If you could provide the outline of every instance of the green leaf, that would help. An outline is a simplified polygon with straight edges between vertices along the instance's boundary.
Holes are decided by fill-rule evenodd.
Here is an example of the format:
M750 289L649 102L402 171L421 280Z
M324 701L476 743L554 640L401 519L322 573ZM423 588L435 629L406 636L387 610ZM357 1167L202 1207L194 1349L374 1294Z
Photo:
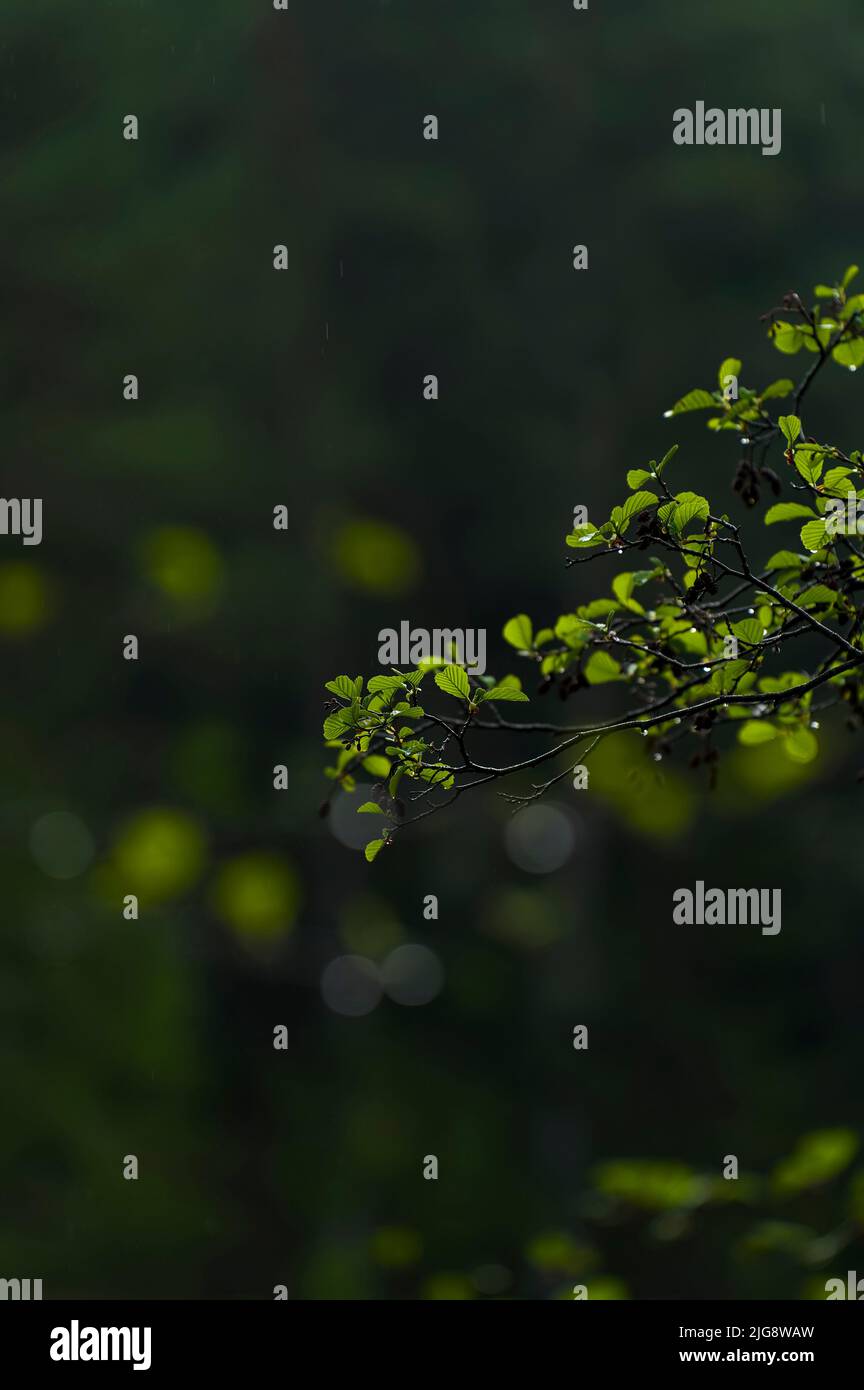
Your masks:
M653 475L650 470L640 469L627 471L627 480L628 486L632 489L637 489L645 482L652 478Z
M596 625L580 618L573 614L560 615L556 624L555 635L571 647L576 647L583 644L595 629Z
M784 398L790 394L794 388L794 384L792 380L788 379L778 379L767 386L761 393L761 399L764 400L776 398Z
M813 733L807 728L799 728L785 738L783 745L787 757L792 761L801 764L811 763L818 755L818 741Z
M622 518L620 525L622 532L626 530L633 517L650 506L656 505L658 499L655 494L647 491L637 491L627 498L621 509Z
M342 709L331 715L324 721L323 731L326 740L336 740L344 737L347 730L353 727L354 721L348 709Z
M801 557L795 553L788 550L782 550L777 552L767 561L766 568L769 571L791 568L800 568L802 561Z
M325 683L325 689L347 700L352 700L362 692L363 677L356 678L356 682L345 675L341 675Z
M823 455L812 449L799 447L795 452L795 467L804 480L815 487L818 482L823 470Z
M771 525L781 521L793 520L800 517L816 517L817 515L813 508L799 503L786 502L773 505L766 514L764 519L765 525Z
M797 601L800 606L808 610L823 605L833 604L837 597L837 592L823 584L815 584L798 596Z
M634 588L643 585L655 577L656 571L652 569L633 572L625 572L616 576L612 582L612 588L616 597L622 605L634 612L641 614L645 611L641 605L633 600L632 596Z
M676 645L690 655L707 657L707 641L704 633L700 631L692 631L688 629L673 633L672 640Z
M800 536L803 547L811 552L817 551L824 545L826 537L826 524L822 518L809 521L801 528Z
M764 630L760 621L755 618L748 618L732 624L732 630L735 636L743 643L751 647L761 643L764 635Z
M435 683L443 692L457 698L470 699L470 685L466 673L462 667L451 664L435 674Z
M678 505L675 512L675 524L679 533L683 533L687 525L695 519L706 520L710 512L710 504L705 497L691 492L682 492L677 494L675 500Z
M857 338L850 341L839 343L832 351L832 357L840 365L846 367L851 371L857 370L864 362L864 339Z
M714 669L710 683L710 688L717 693L729 693L736 689L742 677L747 673L748 663L742 659L730 661Z
M769 335L776 349L787 355L795 355L804 345L804 337L797 327L784 321L777 321L769 331Z
M605 538L597 528L592 525L588 524L576 528L565 537L566 544L573 548L588 548L603 543Z
M393 798L396 797L400 783L405 773L405 767L403 763L396 770L390 780L388 786L389 795Z
M778 423L782 433L790 447L795 443L801 432L801 421L797 416L793 415L779 417Z
M709 392L701 389L694 389L678 400L671 410L664 412L667 418L679 414L706 408L716 408L717 402Z
M528 702L528 696L517 686L505 683L501 683L494 686L483 694L484 701Z
M659 477L666 466L677 453L679 449L679 444L673 444L660 462L656 467L656 473Z
M840 286L845 290L848 286L852 279L856 278L859 272L859 267L853 264L848 267L845 272Z
M597 650L591 654L585 666L584 673L589 684L597 685L621 679L621 666L607 651Z
M620 602L626 606L629 602L631 598L634 586L634 574L631 572L625 572L615 576L612 582L612 588L613 592Z
M369 693L389 695L398 690L404 688L405 678L400 675L376 675L369 680L367 688Z
M577 610L577 617L593 623L596 619L608 617L612 613L619 611L619 606L612 599L597 599L586 605L581 605Z
M433 765L421 768L418 775L421 779L445 790L453 788L455 778L452 772L442 765Z
M777 730L773 725L757 720L747 720L740 728L737 735L739 743L748 746L753 746L771 741L777 737Z
M385 839L376 839L367 843L364 851L365 857L368 862L372 862L386 843Z
M357 808L357 813L367 813L384 814L383 808L374 802L369 801Z
M386 757L379 755L374 755L364 759L361 766L374 777L382 779L389 777L391 770L391 765L389 761Z
M859 1142L855 1132L849 1129L834 1129L814 1132L803 1137L799 1142L794 1153L779 1163L772 1175L772 1185L781 1192L792 1193L823 1184L837 1176L846 1169L858 1150Z
M828 470L822 481L822 492L844 498L849 489L846 480L852 475L847 467L835 467Z
M718 371L718 384L722 392L725 388L725 379L729 376L733 376L737 380L740 376L742 368L742 364L741 360L733 358L727 358L722 362Z
M503 635L506 641L517 649L527 651L532 649L533 643L533 625L530 617L524 614L520 614L510 619L504 626ZM578 528L583 530L588 528Z

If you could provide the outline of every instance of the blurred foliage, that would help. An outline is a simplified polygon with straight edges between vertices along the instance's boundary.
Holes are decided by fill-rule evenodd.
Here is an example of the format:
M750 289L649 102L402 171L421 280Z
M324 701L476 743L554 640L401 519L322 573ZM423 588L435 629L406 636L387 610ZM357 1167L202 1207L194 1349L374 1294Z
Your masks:
M0 565L0 631L7 635L24 634L44 625L50 618L52 605L50 584L37 566L31 563L14 561Z
M214 904L217 912L239 933L253 938L278 936L287 933L293 927L298 905L298 887L296 877L285 861L273 855L248 854L228 860L221 866L214 889Z
M338 572L357 589L385 596L402 594L414 588L419 574L420 562L416 547L410 537L400 529L380 522L358 519L345 524L336 531L333 541L333 556Z

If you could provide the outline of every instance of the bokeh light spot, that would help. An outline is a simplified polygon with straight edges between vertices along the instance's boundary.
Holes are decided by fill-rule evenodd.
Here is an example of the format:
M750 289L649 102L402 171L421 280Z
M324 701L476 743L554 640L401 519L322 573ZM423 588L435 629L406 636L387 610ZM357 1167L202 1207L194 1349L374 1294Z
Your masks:
M33 631L43 626L50 617L52 606L50 586L36 565L25 562L10 562L0 566L0 631L10 635L19 635Z
M169 597L180 602L199 601L213 595L220 585L222 577L222 562L219 553L207 535L195 528L179 526L164 526L148 533L141 543L142 564L149 579Z
M418 550L410 536L400 529L389 524L372 520L353 520L337 530L333 544L333 560L340 574L358 588L374 594L395 595L409 591L417 581L421 568Z
M240 935L263 939L273 938L290 932L295 921L299 900L299 887L296 873L286 862L276 856L260 853L252 853L232 859L220 867L213 893L214 906L221 917Z
M437 996L442 987L444 978L443 968L436 954L423 945L407 944L398 947L388 955L382 967L381 978L384 990L393 1001L403 1005L416 1006L428 1003Z
M115 869L127 892L144 895L153 902L178 896L200 876L205 855L205 838L197 822L186 813L167 808L150 808L135 815L122 828L116 842L113 856Z
M562 867L572 854L576 843L576 837L572 819L555 805L539 804L526 807L507 822L505 839L508 856L517 867L534 874L549 874Z
M356 954L338 957L329 963L322 974L321 989L325 1003L332 1011L347 1017L361 1017L373 1011L383 997L379 970L373 962Z

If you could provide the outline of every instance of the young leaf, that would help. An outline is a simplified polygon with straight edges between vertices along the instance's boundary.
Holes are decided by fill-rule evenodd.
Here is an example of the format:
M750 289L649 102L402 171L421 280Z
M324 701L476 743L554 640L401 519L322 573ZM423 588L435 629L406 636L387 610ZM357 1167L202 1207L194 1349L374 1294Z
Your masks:
M718 371L718 383L721 391L725 390L727 377L732 376L737 380L740 376L742 368L742 363L739 359L731 358L727 358L722 362Z
M801 557L795 553L787 550L780 550L770 557L766 564L766 569L772 571L790 568L800 568L802 563Z
M457 698L470 699L470 687L467 675L462 667L451 664L435 674L435 684L445 693Z
M597 528L590 524L577 527L565 537L567 545L574 548L586 548L603 543L605 538Z
M738 740L742 745L753 746L771 741L777 737L777 729L773 726L757 720L746 720L738 731Z
M482 698L486 701L528 702L528 696L520 689L513 685L502 683L494 686L483 694Z
M764 631L761 622L754 618L748 618L732 624L732 632L745 646L752 647L761 642L764 635Z
M770 525L783 521L791 520L801 517L814 517L818 515L813 508L799 503L784 502L773 505L766 514L764 520L764 525Z
M367 813L384 814L383 808L374 802L369 801L357 808L357 813Z
M781 431L787 441L790 448L798 438L801 432L801 421L797 416L791 415L779 417L778 423Z
M832 351L832 357L839 365L847 367L851 371L856 371L864 362L864 340L856 338L850 341L838 344Z
M621 676L621 667L607 651L597 650L592 653L585 666L584 674L589 684L596 685L618 680Z
M804 480L814 487L818 482L823 470L823 455L811 449L798 447L795 451L795 467Z
M398 675L376 675L369 680L367 689L369 693L379 693L388 695L402 688L405 683L405 678Z
M613 592L620 602L626 606L629 602L631 598L635 583L635 578L633 572L624 572L614 577L612 583L612 588Z
M627 498L621 510L622 516L620 525L622 531L626 531L630 521L634 516L648 507L656 504L658 499L655 494L647 491L637 491Z
M636 489L640 488L642 484L651 479L653 475L650 470L640 469L636 469L627 471L627 480L628 486L632 489Z
M384 839L377 839L367 843L364 851L365 857L368 862L372 862L386 843Z
M776 321L769 330L769 334L776 349L787 355L793 355L800 351L805 341L804 336L796 326L783 321Z
M377 778L382 779L389 777L391 770L391 766L389 761L385 756L375 755L364 759L362 763L362 767L373 776Z
M820 606L833 604L837 597L836 591L823 584L815 584L798 596L797 600L800 606L809 610Z
M826 537L826 527L824 519L818 518L807 522L801 529L800 536L803 547L811 552L817 551L824 545Z
M528 651L532 649L533 643L533 626L530 617L524 614L520 614L510 619L504 626L503 633L505 640L519 650ZM578 530L586 530L589 528L578 528Z
M701 389L694 389L678 400L671 409L665 412L665 418L695 410L716 407L718 401L708 392Z
M839 497L845 497L849 489L846 480L851 476L849 468L843 467L836 467L828 470L822 481L822 488L823 492Z
M675 525L679 533L683 534L686 527L693 519L706 520L710 512L710 505L707 499L700 495L690 492L680 492L676 497Z
M345 675L341 675L325 683L325 689L349 701L358 696L362 690L362 677L358 677L356 682ZM356 683L359 682L359 689Z
M326 740L337 740L343 738L347 730L353 726L353 720L348 709L342 709L331 715L324 721L323 732Z
M777 398L784 398L790 394L794 388L794 384L792 380L788 379L778 379L767 386L761 394L762 400Z
M785 738L783 746L785 752L789 759L797 763L805 764L813 761L818 753L818 741L813 733L809 729L799 728Z

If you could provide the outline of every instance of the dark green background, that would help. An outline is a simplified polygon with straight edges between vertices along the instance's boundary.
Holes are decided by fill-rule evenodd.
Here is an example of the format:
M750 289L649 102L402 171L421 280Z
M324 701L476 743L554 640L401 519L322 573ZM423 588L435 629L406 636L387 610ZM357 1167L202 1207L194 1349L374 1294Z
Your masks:
M527 874L505 852L505 804L484 793L420 827L371 868L320 820L322 682L341 671L375 673L378 629L395 625L488 627L490 670L505 669L502 622L524 610L540 625L609 588L612 569L566 570L563 540L578 502L599 518L623 495L623 473L681 443L677 477L741 516L730 490L736 451L695 417L671 424L661 412L734 353L755 385L787 373L758 315L861 258L861 6L851 3L602 3L576 14L566 0L295 1L280 15L267 0L5 1L0 28L2 493L44 498L46 536L38 550L0 537L2 933L0 962L0 1277L43 1277L46 1297L267 1298L283 1282L292 1298L565 1297L581 1278L601 1297L818 1297L827 1277L864 1266L864 1186L853 1164L829 1181L771 1182L773 1170L813 1130L861 1130L860 746L838 725L823 730L823 760L797 777L730 749L715 797L683 763L633 783L622 757L593 792L553 797L575 826L576 852L555 874ZM381 955L401 941L429 945L445 967L444 991L421 1009L384 1001L365 1019L338 1017L321 1000L320 973L339 954ZM783 888L783 933L673 928L670 892L694 882ZM697 102L783 108L782 153L673 146L672 111ZM90 862L67 879L47 874L30 848L33 824L56 810L77 816L94 841ZM859 449L859 381L832 367L810 407L809 430ZM730 1152L753 1181L701 1203ZM590 271L572 271L573 243L590 246ZM425 373L440 375L440 402L420 398ZM589 1052L572 1051L573 1024L590 1025ZM140 375L141 400L121 400L125 373ZM122 896L140 894L140 921L123 920ZM420 138L425 113L441 120L437 144ZM138 664L121 660L126 633L140 637ZM120 138L125 113L140 118L138 143ZM289 272L272 271L275 243L289 246ZM272 790L274 764L288 765L290 791ZM421 1178L426 1153L440 1157L439 1182ZM288 534L272 530L275 505L289 506ZM422 920L427 893L440 897L439 921ZM276 1023L290 1029L286 1054L270 1045ZM141 1163L138 1183L121 1178L127 1153Z

